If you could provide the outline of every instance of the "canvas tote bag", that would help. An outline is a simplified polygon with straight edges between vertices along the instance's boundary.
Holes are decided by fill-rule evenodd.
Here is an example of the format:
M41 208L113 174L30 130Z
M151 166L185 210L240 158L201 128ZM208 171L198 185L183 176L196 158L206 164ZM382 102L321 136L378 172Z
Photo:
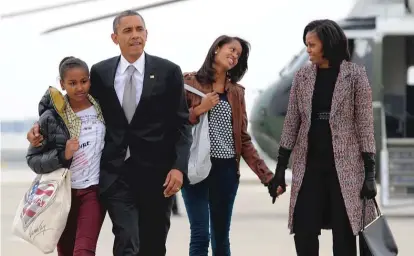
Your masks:
M199 118L199 123L193 126L192 131L193 141L190 150L190 155L188 169L188 178L191 184L195 184L200 182L206 178L209 174L212 165L210 158L210 144L209 129L208 112L203 114ZM184 86L186 90L191 92L202 97L206 97L206 95L198 90L186 84Z
M18 237L23 239L33 245L46 254L51 253L54 251L61 236L65 228L71 205L71 178L69 169L62 168L47 174L38 174L34 180L18 206L12 227L12 233Z

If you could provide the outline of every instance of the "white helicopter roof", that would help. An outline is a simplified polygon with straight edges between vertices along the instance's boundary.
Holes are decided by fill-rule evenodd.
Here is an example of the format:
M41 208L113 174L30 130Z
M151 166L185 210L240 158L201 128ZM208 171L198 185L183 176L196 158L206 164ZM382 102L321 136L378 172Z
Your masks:
M364 37L368 37L380 39L385 36L394 35L414 35L414 0L361 0L356 2L354 6L351 10L347 18L368 19L372 18L375 19L375 24L372 28L366 29L359 29L346 31L348 37L353 38Z

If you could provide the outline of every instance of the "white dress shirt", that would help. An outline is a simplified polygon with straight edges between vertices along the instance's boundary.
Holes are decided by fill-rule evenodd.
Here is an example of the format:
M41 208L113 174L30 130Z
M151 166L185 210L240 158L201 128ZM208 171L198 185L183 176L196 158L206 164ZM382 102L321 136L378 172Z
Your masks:
M120 61L117 68L115 76L114 85L115 90L118 98L121 105L122 106L123 97L125 84L127 76L127 72L126 71L129 65L133 65L137 71L133 74L136 82L136 104L138 105L141 97L143 86L144 75L145 69L145 53L143 52L139 58L134 63L130 63L121 55Z

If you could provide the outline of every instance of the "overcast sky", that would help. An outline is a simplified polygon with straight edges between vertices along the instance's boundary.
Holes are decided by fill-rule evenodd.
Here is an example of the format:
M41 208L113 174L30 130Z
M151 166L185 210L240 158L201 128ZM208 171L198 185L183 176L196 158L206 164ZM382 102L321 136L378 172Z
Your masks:
M148 53L169 59L181 66L183 72L196 70L200 67L211 44L221 34L237 35L246 39L253 45L249 61L249 71L241 82L247 89L247 106L251 108L254 92L258 89L263 89L278 78L278 73L302 47L302 30L311 19L322 18L340 19L347 15L355 0L291 0L287 1L259 0L252 1L230 0L190 0L169 6L141 12L145 19L149 33L146 48ZM94 16L135 7L139 4L158 1L140 0L98 0L91 3L45 12L39 14L0 20L0 96L0 120L20 120L37 117L37 104L49 85L57 86L58 64L63 57L71 55L84 59L89 65L99 61L119 54L118 47L112 43L110 37L112 26L112 18L43 36L39 35L41 31L59 25ZM13 1L2 1L0 9L2 14L53 3L65 2L69 0L15 0Z

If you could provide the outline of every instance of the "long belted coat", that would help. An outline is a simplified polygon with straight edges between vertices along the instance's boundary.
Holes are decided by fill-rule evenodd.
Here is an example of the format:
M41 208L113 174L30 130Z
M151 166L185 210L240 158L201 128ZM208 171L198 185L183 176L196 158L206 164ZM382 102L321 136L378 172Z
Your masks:
M362 227L362 201L360 194L364 180L364 165L361 152L368 152L375 153L372 100L371 89L366 73L365 68L344 60L340 68L333 95L329 122L331 127L335 164L341 190L349 220L354 234L358 234ZM312 100L317 71L317 67L311 63L300 69L295 75L291 90L287 114L284 123L280 146L293 150L292 155L292 181L288 227L293 234L293 214L306 168L308 144L308 134L311 124ZM367 202L366 223L370 222L376 218L375 207L371 199Z

